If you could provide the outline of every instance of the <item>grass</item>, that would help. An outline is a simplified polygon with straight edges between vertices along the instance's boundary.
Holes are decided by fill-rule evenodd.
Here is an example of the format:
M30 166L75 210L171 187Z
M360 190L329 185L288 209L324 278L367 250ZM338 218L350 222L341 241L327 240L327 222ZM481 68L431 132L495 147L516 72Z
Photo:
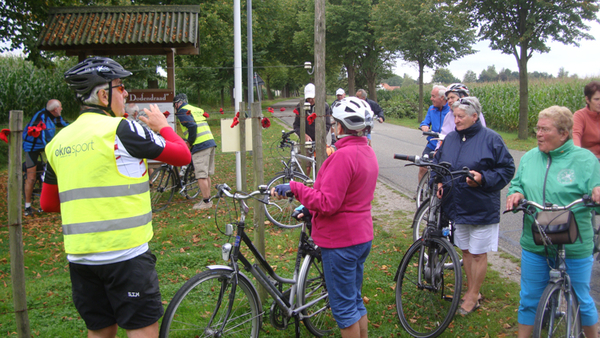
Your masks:
M23 235L28 313L33 335L43 337L85 337L85 326L72 303L68 266L63 249L60 218L55 214L35 214L35 219L26 219L23 225ZM158 257L157 266L164 307L187 279L212 264L222 264L220 246L230 240L218 231L215 221L222 227L227 209L195 211L190 208L196 202L177 195L170 206L153 216L155 236L149 243L152 251ZM406 212L397 211L381 214L374 223L375 237L371 253L365 264L363 294L369 314L369 332L372 337L408 337L401 327L396 314L394 276L404 253L412 243L411 214ZM465 318L457 316L442 337L499 337L515 335L519 285L499 277L498 273L490 269L482 290L487 299L477 312ZM284 230L267 225L265 238L266 258L283 277L292 277L287 272L293 269L298 230ZM8 336L15 335L16 328L12 300L8 231L6 227L0 227L0 332ZM280 168L279 158L270 146L279 139L282 127L274 121L272 127L263 130L265 182ZM222 153L218 146L216 160L216 173L212 178L213 184L224 183L235 186L235 158L233 153ZM262 337L288 337L293 335L293 327L279 332L270 325L268 315L272 300L269 298L262 302L265 313ZM221 144L219 122L210 118L209 122L218 144ZM0 179L0 193L6 195L6 171L2 171ZM248 187L256 186L252 181L251 155L248 155ZM0 221L6 225L7 214L6 206L0 207ZM373 208L382 208L383 203L376 200ZM310 336L302 324L301 336ZM255 230L250 225L247 230L251 237ZM125 331L119 330L118 337L125 337ZM338 330L333 336L340 335Z

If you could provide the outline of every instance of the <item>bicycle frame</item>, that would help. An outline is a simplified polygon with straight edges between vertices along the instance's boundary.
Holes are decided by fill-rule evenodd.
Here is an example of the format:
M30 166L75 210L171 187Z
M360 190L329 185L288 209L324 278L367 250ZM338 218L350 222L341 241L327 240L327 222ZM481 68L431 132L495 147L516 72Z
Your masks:
M312 157L306 156L299 153L296 149L296 144L292 144L290 153L291 157L288 161L281 160L281 161L287 169L295 170L294 166L299 169L296 171L298 171L305 176L307 176L303 168L298 159L307 160L311 165L311 177L314 181L315 178L314 175L316 167L316 160Z

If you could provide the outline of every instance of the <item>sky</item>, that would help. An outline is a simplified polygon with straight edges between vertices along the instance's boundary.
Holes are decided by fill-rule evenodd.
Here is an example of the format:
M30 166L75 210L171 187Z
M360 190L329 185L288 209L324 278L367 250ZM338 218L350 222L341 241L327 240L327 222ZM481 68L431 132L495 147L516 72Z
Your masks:
M545 72L557 76L560 67L564 67L570 75L576 74L581 78L591 76L600 76L600 24L595 22L587 24L591 27L589 33L597 39L580 41L580 48L552 41L547 45L551 48L550 52L542 54L534 53L528 63L528 72ZM454 76L462 81L465 74L468 70L472 70L479 76L482 70L487 69L489 65L494 65L497 72L504 68L514 71L518 71L516 58L512 55L503 54L499 51L489 49L489 40L484 40L475 44L473 48L479 52L452 62L445 68L449 69ZM418 69L416 64L408 63L398 59L394 73L402 77L406 72L414 79L418 79ZM424 77L425 82L430 82L435 70L425 68Z

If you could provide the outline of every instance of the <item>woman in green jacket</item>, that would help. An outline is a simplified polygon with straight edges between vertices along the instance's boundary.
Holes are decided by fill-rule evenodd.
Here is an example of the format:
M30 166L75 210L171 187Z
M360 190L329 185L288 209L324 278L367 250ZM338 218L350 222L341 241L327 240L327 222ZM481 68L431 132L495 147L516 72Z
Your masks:
M593 201L600 202L600 164L594 155L588 150L575 146L572 139L573 116L567 107L552 106L539 113L536 131L538 147L531 150L522 157L517 173L511 183L507 199L507 210L512 210L524 198L541 204L550 203L563 206L587 194L592 194ZM598 337L597 330L598 314L593 300L590 294L590 283L593 259L593 233L590 209L581 206L571 208L575 215L582 240L565 246L567 269L580 305L581 319L586 337ZM520 305L518 315L518 338L531 336L538 302L549 278L549 269L546 259L545 247L536 245L533 240L531 228L533 221L532 216L525 216L523 230L520 241L522 249L521 262L521 271L529 271L521 275Z

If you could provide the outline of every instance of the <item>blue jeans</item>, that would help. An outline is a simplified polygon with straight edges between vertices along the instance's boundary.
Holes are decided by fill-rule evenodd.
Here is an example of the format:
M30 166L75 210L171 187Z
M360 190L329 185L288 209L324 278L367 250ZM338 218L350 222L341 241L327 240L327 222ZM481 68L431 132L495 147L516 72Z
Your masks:
M362 301L361 291L363 279L364 263L371 249L371 241L365 243L343 248L329 249L321 248L324 272L329 298L329 300L333 315L338 325L342 329L346 328L357 322L363 316L368 313Z
M521 280L520 303L518 315L518 323L525 325L534 325L536 310L542 294L548 283L550 270L545 257L522 249L521 262ZM567 271L569 275L580 306L581 320L583 326L592 326L598 322L598 314L593 300L590 294L590 283L593 260L593 255L580 259L566 259ZM554 258L548 260L554 265Z

